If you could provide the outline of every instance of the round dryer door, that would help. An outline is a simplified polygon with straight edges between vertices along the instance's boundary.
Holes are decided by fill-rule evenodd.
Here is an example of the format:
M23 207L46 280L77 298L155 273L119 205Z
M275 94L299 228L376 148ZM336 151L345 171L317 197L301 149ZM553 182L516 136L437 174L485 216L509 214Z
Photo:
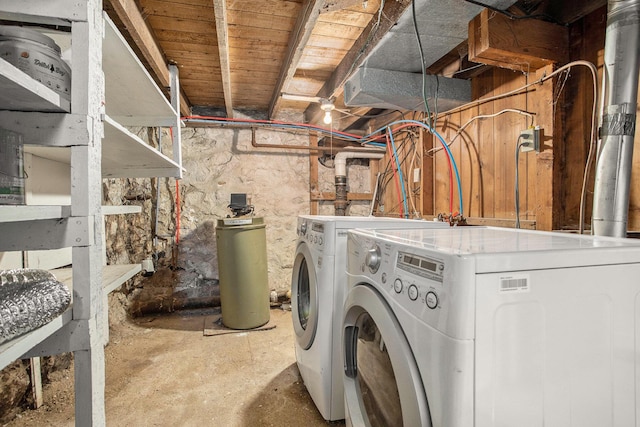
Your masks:
M356 286L350 291L345 304L345 315L343 325L343 351L345 371L344 380L346 412L347 421L353 426L426 426L431 427L431 422L426 396L420 375L411 350L402 330L393 313L377 291L373 290L369 285L361 284Z
M317 280L316 276L315 265L309 249L305 243L301 243L297 248L292 277L292 316L294 329L298 344L302 349L306 350L311 347L315 337L318 318Z

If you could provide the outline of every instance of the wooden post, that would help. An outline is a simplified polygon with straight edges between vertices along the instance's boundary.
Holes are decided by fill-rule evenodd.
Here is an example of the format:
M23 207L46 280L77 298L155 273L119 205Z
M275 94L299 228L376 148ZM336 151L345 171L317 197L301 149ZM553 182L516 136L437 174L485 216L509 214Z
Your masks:
M73 305L73 322L77 323L78 329L86 331L83 348L74 351L75 385L75 425L92 426L105 426L104 390L105 386L105 367L102 324L103 320L102 260L102 223L101 198L102 186L101 153L103 129L102 112L102 102L104 98L104 80L102 70L102 41L103 29L102 2L98 0L87 0L86 4L88 21L72 22L72 54L73 74L71 100L73 113L86 115L92 125L87 146L72 146L71 151L71 217L88 217L94 234L94 241L84 246L76 246L72 248L74 294Z
M309 180L310 202L310 215L317 215L319 210L319 201L314 199L313 195L319 191L319 187L318 180L319 182L318 158L318 151L310 151L309 156ZM317 134L311 133L309 136L309 145L313 147L318 147L318 142Z
M533 111L537 112L536 122L544 129L544 139L541 143L541 151L536 157L537 177L535 188L536 199L535 216L537 229L550 231L558 227L561 200L560 193L562 189L562 176L559 165L561 158L559 147L555 143L555 136L563 134L557 125L561 122L555 120L554 96L553 91L556 79L554 78L537 87L533 101ZM536 78L550 74L554 66L550 65L537 71Z
M43 405L43 400L42 384L41 369L41 361L40 357L34 357L30 359L30 369L31 389L33 401L33 408L36 409Z

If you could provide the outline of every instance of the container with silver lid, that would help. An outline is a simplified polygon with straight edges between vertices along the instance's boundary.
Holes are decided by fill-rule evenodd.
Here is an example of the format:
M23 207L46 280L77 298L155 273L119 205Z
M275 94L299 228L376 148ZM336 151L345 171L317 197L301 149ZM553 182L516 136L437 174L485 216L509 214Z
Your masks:
M16 26L0 25L0 57L36 80L42 83L61 95L65 99L70 100L71 82L71 71L69 66L61 59L60 48L51 38L35 30Z

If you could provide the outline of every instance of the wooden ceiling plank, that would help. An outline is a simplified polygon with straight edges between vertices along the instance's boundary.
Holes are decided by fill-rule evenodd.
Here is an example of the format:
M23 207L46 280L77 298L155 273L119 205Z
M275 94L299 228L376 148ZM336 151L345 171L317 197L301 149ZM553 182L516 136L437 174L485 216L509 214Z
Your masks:
M226 0L213 0L216 25L221 72L226 114L227 118L233 118L233 102L231 88L231 75L229 57L229 51L228 28L227 21Z
M283 62L278 80L273 92L269 106L268 117L273 118L278 112L282 98L281 96L282 92L287 90L289 84L295 73L305 47L312 33L324 4L324 0L304 0L302 13L298 15L298 19L290 38L289 43L289 48Z
M329 98L334 97L341 93L345 82L350 76L361 65L368 55L381 40L386 33L395 25L402 14L411 4L411 0L400 0L396 1L385 1L382 13L385 17L377 25L377 19L375 14L360 36L332 74L331 78L327 80L320 91L317 95L324 98ZM318 105L312 104L305 110L305 119L310 122L322 113Z
M134 41L160 83L166 88L170 86L170 75L166 60L162 52L158 46L150 29L147 25L134 0L108 0L112 8L129 33L131 37ZM180 107L182 115L190 115L190 104L184 93L180 93Z
M256 5L257 2L252 0L228 0L228 10L236 12L254 12L257 7L266 15L286 16L290 16L294 15L300 6L299 1L267 0L262 0L259 2L259 6Z
M167 29L180 32L200 34L216 34L214 27L214 19L206 20L198 20L180 19L166 16L152 15L147 18L148 21L152 28Z
M211 4L202 5L190 4L181 4L174 1L158 0L140 0L140 9L143 16L162 16L169 17L173 19L182 19L192 21L196 21L200 20L211 21L213 14L213 8Z

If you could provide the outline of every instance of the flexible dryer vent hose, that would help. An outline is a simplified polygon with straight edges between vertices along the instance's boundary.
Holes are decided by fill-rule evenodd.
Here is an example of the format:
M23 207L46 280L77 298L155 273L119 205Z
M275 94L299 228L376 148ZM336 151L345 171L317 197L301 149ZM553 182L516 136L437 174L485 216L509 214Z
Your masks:
M0 344L36 329L50 322L64 312L71 303L71 295L69 289L63 284L57 281L54 275L44 270L26 269L0 270Z

